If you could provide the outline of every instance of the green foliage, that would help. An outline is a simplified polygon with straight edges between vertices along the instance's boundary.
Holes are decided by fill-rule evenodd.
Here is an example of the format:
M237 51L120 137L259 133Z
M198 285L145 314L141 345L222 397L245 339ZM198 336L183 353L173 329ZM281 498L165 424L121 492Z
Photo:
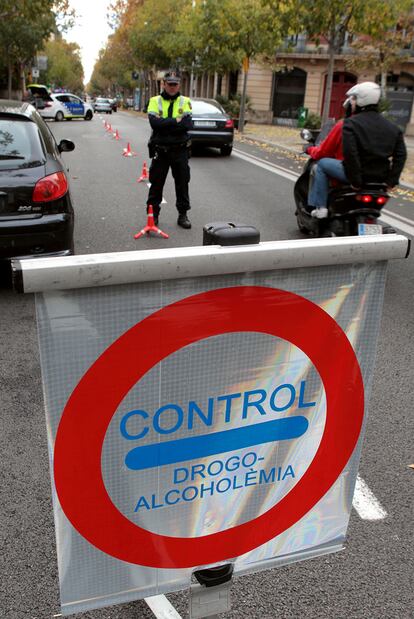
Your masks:
M80 47L75 43L69 43L59 37L55 39L48 41L45 47L44 52L48 59L48 71L42 72L41 79L42 83L52 84L56 87L63 87L72 92L82 94L83 90L83 79L84 75L80 55Z
M378 107L379 112L383 113L387 113L390 109L391 105L390 101L383 97L382 97L379 102Z
M111 20L114 30L114 39L122 36L129 51L129 57L123 59L123 66L133 64L132 69L151 71L155 69L164 69L169 66L177 66L182 70L198 74L219 72L224 73L239 68L243 58L251 59L265 53L272 55L285 34L280 16L283 11L273 11L264 0L245 0L241 3L237 0L206 0L194 2L190 0L117 0L111 8ZM108 73L108 65L112 62L109 54L104 54L99 61L99 72L101 76ZM117 59L118 75L122 73L120 59ZM110 71L113 77L115 71Z
M128 40L133 56L137 63L137 68L150 69L154 67L165 68L171 65L178 65L178 58L185 50L174 44L181 14L189 0L164 0L160 2L156 0L146 0L143 5L136 8L128 28Z
M309 113L303 125L303 127L311 130L317 130L321 128L321 117L317 114L313 113Z
M73 12L69 10L67 0L2 0L0 11L1 18L0 23L0 64L7 68L8 74L8 88L11 92L13 74L20 74L21 68L30 65L31 60L42 47L52 32L57 32L58 27L57 22L64 28L70 26Z
M351 48L354 52L346 57L346 65L348 69L357 71L372 70L381 75L382 87L385 91L387 73L392 72L395 66L400 63L403 49L410 47L414 34L414 16L412 10L412 3L408 2L410 8L404 0L391 5L394 10L393 17L394 25L388 29L377 29L373 27L367 28L367 36L359 37L352 43Z
M234 94L230 98L219 95L216 96L217 101L221 104L227 113L233 118L238 118L240 113L241 99L241 94ZM253 111L250 97L246 96L245 103L245 111Z
M347 33L355 35L367 34L371 36L377 35L381 37L388 30L394 27L402 10L409 5L412 7L412 0L352 0L348 2L341 0L306 0L290 0L288 14L290 22L290 26L295 28L296 32L306 32L310 39L317 45L327 42L328 48L328 71L323 114L322 118L326 120L328 116L333 74L335 69L335 55L341 52ZM279 3L274 0L266 0L273 6Z

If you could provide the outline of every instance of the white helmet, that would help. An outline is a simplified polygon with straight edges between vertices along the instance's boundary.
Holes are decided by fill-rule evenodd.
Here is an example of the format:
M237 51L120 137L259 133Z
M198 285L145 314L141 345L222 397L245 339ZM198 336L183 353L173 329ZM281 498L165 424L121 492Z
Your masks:
M379 85L373 82L362 82L354 86L346 92L346 97L354 97L356 101L356 105L361 108L370 105L375 105L379 102L381 95L381 89Z

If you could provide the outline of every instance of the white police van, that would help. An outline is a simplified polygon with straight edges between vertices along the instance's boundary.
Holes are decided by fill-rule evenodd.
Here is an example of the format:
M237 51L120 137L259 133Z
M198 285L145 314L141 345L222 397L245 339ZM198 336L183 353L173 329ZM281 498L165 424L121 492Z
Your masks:
M78 96L68 92L60 92L50 93L46 86L38 84L31 84L27 87L33 98L33 101L41 116L46 119L54 119L55 121L70 120L74 118L82 118L90 121L93 117L93 107L88 103L86 103Z

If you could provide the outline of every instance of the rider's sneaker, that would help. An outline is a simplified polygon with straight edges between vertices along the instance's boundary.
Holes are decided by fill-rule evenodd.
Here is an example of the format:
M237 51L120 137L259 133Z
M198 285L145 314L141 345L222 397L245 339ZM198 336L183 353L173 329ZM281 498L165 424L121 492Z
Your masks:
M328 216L328 209L325 207L319 207L321 208L317 208L311 211L311 216L315 218L321 219L329 217Z

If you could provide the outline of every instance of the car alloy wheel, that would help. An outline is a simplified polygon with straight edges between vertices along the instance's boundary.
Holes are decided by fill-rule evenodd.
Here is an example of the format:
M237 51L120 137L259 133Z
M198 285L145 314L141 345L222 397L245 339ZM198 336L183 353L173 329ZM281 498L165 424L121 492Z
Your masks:
M85 116L85 120L90 121L92 119L93 115L91 111L89 110L88 110Z
M63 121L64 117L64 115L62 111L58 111L55 116L55 121L58 122Z

